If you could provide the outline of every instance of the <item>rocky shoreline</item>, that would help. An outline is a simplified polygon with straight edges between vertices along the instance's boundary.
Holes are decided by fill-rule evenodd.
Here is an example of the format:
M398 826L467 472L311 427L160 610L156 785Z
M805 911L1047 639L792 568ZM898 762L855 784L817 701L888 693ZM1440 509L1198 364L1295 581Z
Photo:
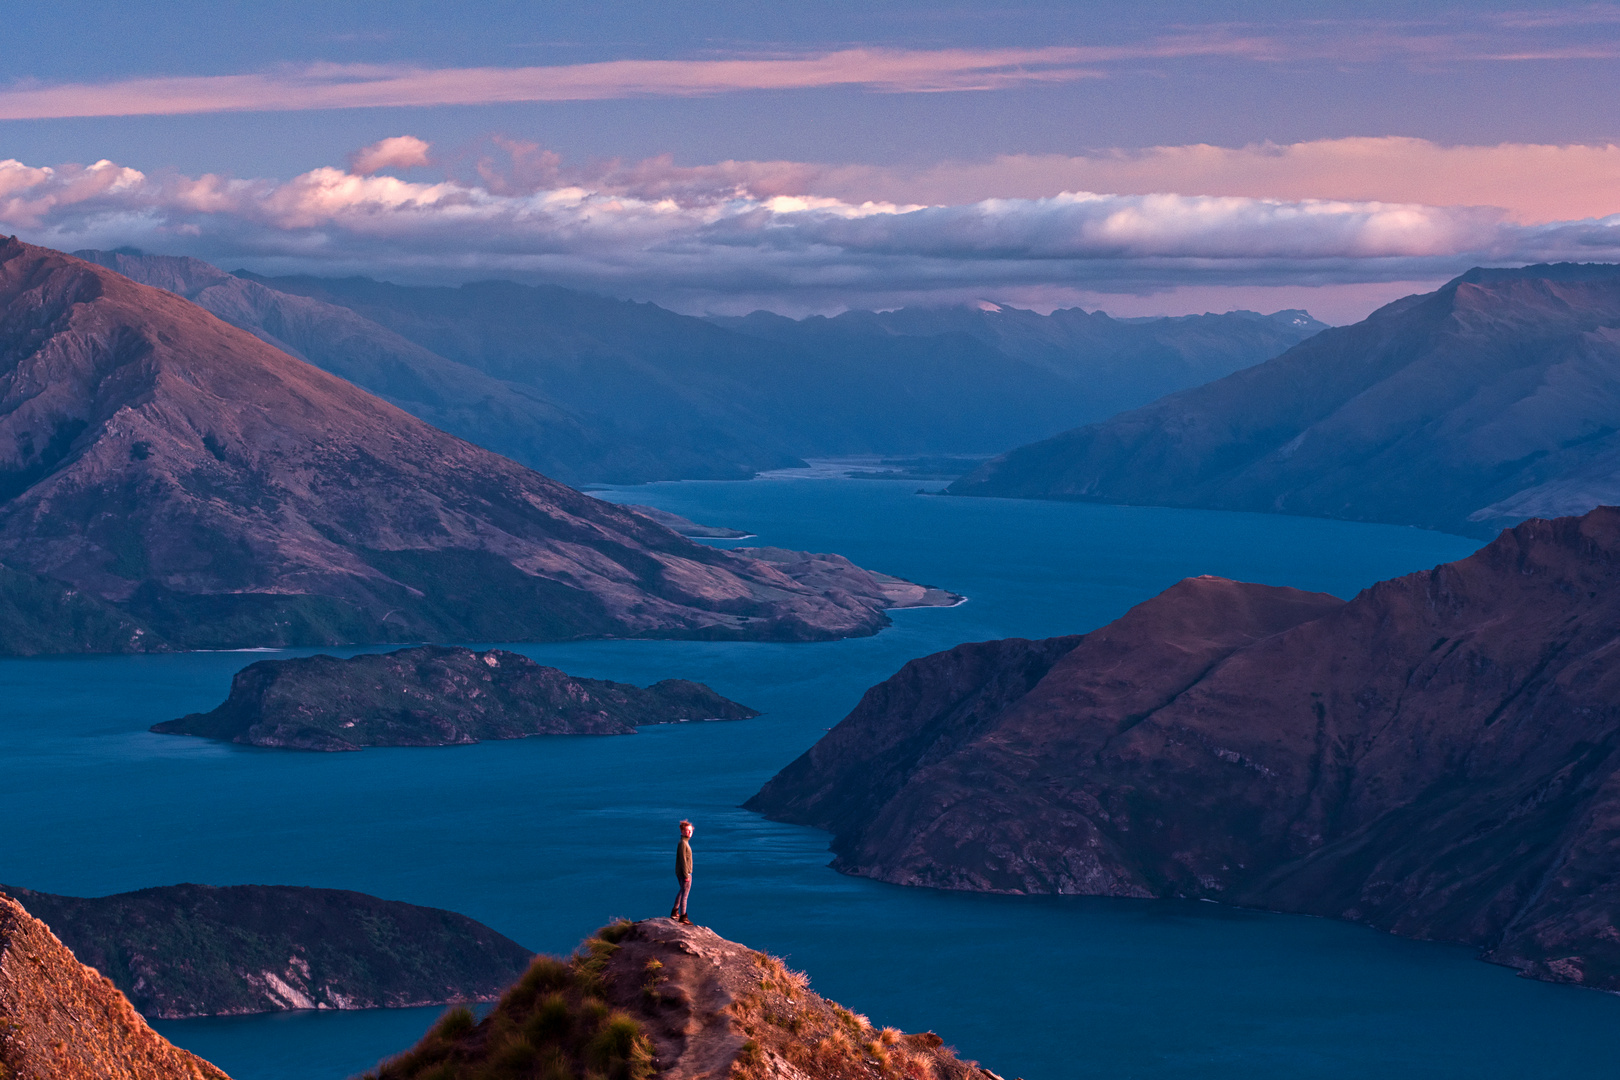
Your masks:
M1346 919L1415 938L1463 943L1532 977L1620 992L1620 671L1610 656L1620 633L1620 508L1602 507L1582 517L1520 524L1469 558L1373 586L1352 600L1208 577L1187 579L1099 630L1076 637L966 645L914 661L868 693L849 716L745 804L774 819L831 830L836 869L892 883L988 892L1196 898Z

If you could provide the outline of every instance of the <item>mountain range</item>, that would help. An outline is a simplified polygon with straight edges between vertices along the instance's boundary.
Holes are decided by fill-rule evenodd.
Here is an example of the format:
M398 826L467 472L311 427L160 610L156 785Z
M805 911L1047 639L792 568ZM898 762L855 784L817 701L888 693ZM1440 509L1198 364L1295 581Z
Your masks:
M1327 595L1206 577L1185 580L1101 629L1077 637L970 644L914 661L867 693L852 713L745 804L772 818L832 830L837 869L894 883L991 892L1198 898L1354 920L1407 936L1474 945L1489 959L1543 979L1620 991L1620 664L1620 507L1602 507L1582 517L1526 521L1466 559L1375 585L1348 602Z
M1154 318L1116 319L1101 311L1058 309L1044 316L1034 311L983 301L975 304L906 308L884 312L850 311L834 317L812 316L797 321L764 311L733 318L711 317L709 321L746 333L824 353L866 348L900 339L968 338L1012 359L1056 376L1068 385L1078 411L1098 420L1174 391L1198 385L1261 362L1328 327L1302 310L1288 309L1265 315L1250 311Z
M177 293L278 348L348 380L445 430L569 483L626 483L665 479L736 479L817 456L997 452L1265 360L1324 327L1302 312L1236 313L1153 320L1119 320L1075 309L1046 315L995 306L914 309L794 321L762 312L745 318L695 318L656 307L563 288L492 281L453 287L406 286L360 278L266 277L224 271L199 260L122 251L83 251L76 254L144 283Z
M1484 537L1527 517L1572 514L1620 500L1620 265L1561 264L1469 271L1433 293L1411 296L1381 308L1359 324L1325 331L1266 362L1103 421L1007 452L952 484L952 494L1084 500L1298 514L1413 525Z
M0 240L0 565L0 624L5 652L201 648L412 640L528 640L627 635L810 641L873 632L887 624L884 607L951 601L830 557L722 552L453 437L219 319L172 292L138 284L106 268L12 239Z

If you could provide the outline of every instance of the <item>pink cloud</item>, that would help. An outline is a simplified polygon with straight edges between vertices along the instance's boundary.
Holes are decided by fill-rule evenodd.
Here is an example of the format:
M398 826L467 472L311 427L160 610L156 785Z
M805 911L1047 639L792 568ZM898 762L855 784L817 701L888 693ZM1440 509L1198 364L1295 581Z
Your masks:
M985 90L1035 82L1069 81L1097 75L1081 66L1091 59L1114 57L1120 49L1040 48L917 50L859 48L808 56L702 60L624 60L552 67L431 69L355 64L323 64L256 74L132 79L112 83L22 87L0 91L0 119L203 113L252 110L268 111L590 100L656 95L695 96L742 90L787 89L856 85L887 92ZM1169 43L1148 49L1170 56L1195 46ZM1223 42L1204 45L1205 52L1228 53L1241 46Z
M350 171L358 175L369 175L384 169L420 167L432 164L429 157L430 143L409 135L383 139L350 155Z
M1235 147L1196 145L1102 151L1087 155L1011 155L980 162L945 162L922 168L902 169L861 166L797 166L801 189L849 199L881 199L956 204L994 197L1041 198L1072 190L1142 195L1168 192L1298 201L1308 199L1498 207L1521 224L1603 217L1620 212L1620 146L1521 144L1486 146L1444 146L1417 138L1371 137ZM787 163L750 163L757 173L787 174Z
M857 47L823 52L688 59L627 59L557 66L443 68L397 65L317 63L258 72L207 76L141 77L110 82L43 85L32 79L0 90L0 120L77 117L580 101L646 96L698 96L740 91L852 86L888 93L979 91L1106 77L1109 65L1216 58L1254 62L1392 63L1425 66L1488 62L1554 62L1620 58L1620 42L1604 32L1620 18L1612 4L1555 13L1479 13L1457 8L1425 19L1279 19L1271 22L1191 25L1142 41L1117 44L934 50Z

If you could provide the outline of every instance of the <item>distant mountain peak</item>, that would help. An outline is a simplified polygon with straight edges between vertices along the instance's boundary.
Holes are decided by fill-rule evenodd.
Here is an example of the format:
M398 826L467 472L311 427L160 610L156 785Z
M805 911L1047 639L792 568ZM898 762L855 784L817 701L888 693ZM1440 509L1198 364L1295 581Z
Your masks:
M1392 301L1358 324L1326 330L1263 364L1089 426L1013 450L952 485L953 493L1075 499L1302 514L1425 526L1468 535L1487 535L1530 514L1555 517L1620 499L1620 265L1558 264L1508 268L1475 268L1435 291Z

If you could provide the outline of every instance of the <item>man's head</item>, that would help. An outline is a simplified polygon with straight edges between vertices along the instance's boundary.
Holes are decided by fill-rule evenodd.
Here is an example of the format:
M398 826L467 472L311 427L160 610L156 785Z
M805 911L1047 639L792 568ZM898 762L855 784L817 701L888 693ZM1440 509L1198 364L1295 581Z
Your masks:
M693 834L694 828L692 823L688 820L683 819L679 824L681 835L686 838L690 838Z

